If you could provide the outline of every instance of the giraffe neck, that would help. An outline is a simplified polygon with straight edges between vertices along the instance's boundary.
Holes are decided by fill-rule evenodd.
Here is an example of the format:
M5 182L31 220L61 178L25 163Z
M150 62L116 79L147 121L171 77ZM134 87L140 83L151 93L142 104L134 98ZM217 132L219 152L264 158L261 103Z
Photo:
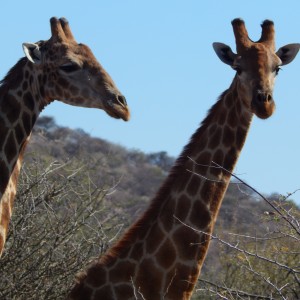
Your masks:
M230 179L230 174L224 170L232 171L242 148L252 119L252 113L244 108L238 80L235 78L230 88L222 94L217 103L213 106L200 127L195 133L179 158L145 214L134 224L114 247L84 273L78 277L78 281L71 292L70 299L177 299L189 299L199 274L208 249L210 239L209 235L212 231L222 200ZM216 168L213 162L225 168Z
M16 187L24 151L32 130L34 124L40 112L43 107L37 83L37 78L31 75L31 66L24 57L12 68L4 79L0 83L0 174L1 172L0 181L0 256L1 256L5 242L12 209L16 191Z

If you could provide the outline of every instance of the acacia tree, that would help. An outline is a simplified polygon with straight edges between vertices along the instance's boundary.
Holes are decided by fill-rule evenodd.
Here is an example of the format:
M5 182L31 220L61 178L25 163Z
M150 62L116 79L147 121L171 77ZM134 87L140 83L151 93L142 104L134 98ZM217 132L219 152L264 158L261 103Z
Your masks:
M74 276L80 269L107 249L108 245L115 237L121 228L120 220L115 218L106 207L105 196L108 192L94 185L87 172L81 165L80 169L73 161L63 164L55 162L46 165L39 161L24 165L19 184L19 190L14 209L14 213L10 228L5 250L0 262L1 277L0 284L0 299L65 299L66 295L74 281Z
M300 299L300 213L299 209L293 202L289 201L290 194L286 196L277 196L276 199L268 199L251 187L247 185L250 188L264 201L269 205L269 209L262 214L258 215L253 215L257 225L244 234L239 231L239 225L224 232L220 226L216 230L212 238L214 246L219 250L213 252L219 256L219 264L205 268L206 271L199 280L194 299Z

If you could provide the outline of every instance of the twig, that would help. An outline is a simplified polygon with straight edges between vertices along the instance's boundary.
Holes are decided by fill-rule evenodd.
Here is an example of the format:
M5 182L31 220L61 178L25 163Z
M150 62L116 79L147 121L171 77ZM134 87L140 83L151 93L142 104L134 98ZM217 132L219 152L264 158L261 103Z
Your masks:
M212 161L213 164L218 167L230 174L233 177L239 181L250 189L258 195L274 209L285 221L289 223L296 232L299 236L300 234L300 230L284 215L282 213L278 208L265 197L263 195L250 185L248 184L240 178L233 173L216 163L217 162Z
M202 280L201 278L197 280L200 282L204 282L202 283L208 284L212 286L218 290L223 290L228 292L233 295L242 297L246 297L260 300L258 299L270 300L274 299L274 298L267 296L265 296L253 294L248 293L243 291L231 289L227 287L223 286L221 286L210 281L203 279ZM200 289L196 289L196 292L202 290Z

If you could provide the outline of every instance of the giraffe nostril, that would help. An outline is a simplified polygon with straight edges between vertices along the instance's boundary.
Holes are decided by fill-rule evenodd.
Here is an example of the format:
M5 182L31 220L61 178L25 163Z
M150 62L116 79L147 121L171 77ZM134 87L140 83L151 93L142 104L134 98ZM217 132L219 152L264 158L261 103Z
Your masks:
M122 95L118 95L117 98L118 102L123 106L126 107L127 105L126 98Z
M257 98L256 98L258 102L259 103L263 103L265 101L265 97L264 94L260 93L258 93L257 96Z
M257 102L262 104L263 103L267 103L273 101L272 95L269 93L258 93L256 98Z

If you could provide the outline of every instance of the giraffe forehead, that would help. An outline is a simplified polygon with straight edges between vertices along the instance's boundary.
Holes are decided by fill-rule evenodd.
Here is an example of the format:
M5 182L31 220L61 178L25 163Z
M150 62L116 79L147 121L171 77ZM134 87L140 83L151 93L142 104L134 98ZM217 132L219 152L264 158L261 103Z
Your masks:
M79 65L89 65L92 67L99 67L99 63L93 54L89 47L84 44L78 44L75 42L68 42L54 43L49 40L44 43L41 48L43 53L44 59L44 63L48 64L54 64L54 65L68 62L69 61L75 62Z
M249 68L249 70L269 70L269 69L273 70L273 68L281 64L281 60L279 58L272 49L271 49L260 43L253 43L252 46L244 50L243 52L239 53L239 57L237 59L236 63L247 68Z
M68 49L66 54L67 58L68 58L75 61L80 62L83 64L88 64L92 66L98 66L99 64L97 60L93 54L89 47L84 44L78 44L77 47L71 48Z

